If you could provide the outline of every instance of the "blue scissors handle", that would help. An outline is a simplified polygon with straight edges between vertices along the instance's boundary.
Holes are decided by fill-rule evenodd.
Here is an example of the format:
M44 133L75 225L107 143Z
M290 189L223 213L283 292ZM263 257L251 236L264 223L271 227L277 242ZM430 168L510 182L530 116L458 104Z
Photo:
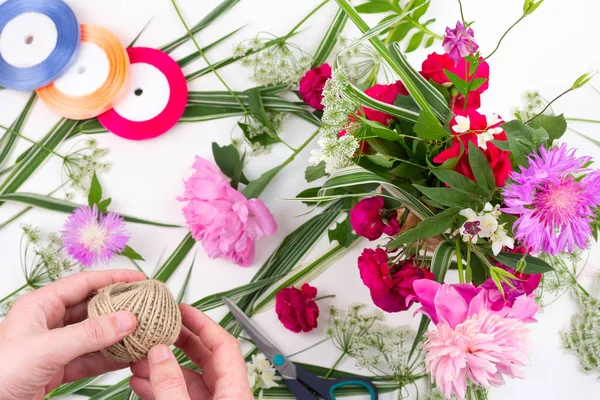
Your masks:
M311 389L327 400L336 400L335 391L340 388L347 386L362 386L371 396L371 400L377 400L378 396L377 389L370 380L360 377L350 377L335 379L329 379L319 378L296 364L296 379L284 379L284 381L297 399L305 400L318 400L318 398L307 389L307 387Z

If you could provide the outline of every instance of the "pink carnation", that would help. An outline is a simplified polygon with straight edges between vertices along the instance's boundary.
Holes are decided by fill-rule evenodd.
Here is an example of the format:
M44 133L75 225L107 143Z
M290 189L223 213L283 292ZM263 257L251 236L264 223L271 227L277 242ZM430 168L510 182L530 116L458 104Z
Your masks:
M401 81L396 81L395 83L387 85L377 84L370 88L365 90L365 94L378 101L388 104L393 104L395 101L398 95L408 96L409 94ZM392 120L396 118L383 112L364 107L364 113L366 118L371 121L375 121L387 125Z
M396 211L393 211L384 218L384 201L382 197L376 196L377 197L366 198L359 201L349 213L350 222L357 235L364 237L372 241L378 239L384 233L390 236L397 234L400 230Z
M255 252L255 241L264 236L272 236L277 230L277 225L271 213L262 201L258 199L247 199L239 192L231 187L227 178L216 166L200 157L196 157L193 167L196 171L185 182L185 190L183 194L178 200L188 202L182 211L192 235L196 240L201 241L205 250L210 258L225 258L241 266L248 266L253 263Z
M279 320L287 329L296 333L303 332L309 332L318 326L319 309L314 300L317 294L317 289L306 282L300 289L294 287L281 289L276 296L276 312Z
M301 79L299 83L299 94L302 98L304 102L312 107L316 110L323 110L324 108L321 102L323 98L322 93L324 87L327 80L331 78L332 73L330 64L325 63L320 66L310 69L306 73Z

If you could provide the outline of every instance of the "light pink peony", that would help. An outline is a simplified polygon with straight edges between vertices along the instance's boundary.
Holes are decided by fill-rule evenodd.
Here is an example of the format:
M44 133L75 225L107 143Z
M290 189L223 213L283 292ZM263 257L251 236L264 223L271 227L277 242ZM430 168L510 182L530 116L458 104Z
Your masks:
M216 166L200 157L196 157L193 167L196 171L185 182L185 191L177 200L188 202L182 211L193 237L201 243L210 258L225 258L241 266L248 266L253 263L255 252L255 241L264 236L273 235L277 230L277 225L271 213L262 201L258 199L247 199L239 192L231 187L227 178Z
M427 370L437 385L449 400L454 393L460 400L465 398L467 379L486 388L504 384L503 374L515 378L522 378L521 367L527 364L528 331L524 323L535 321L534 316L539 309L531 296L523 295L516 298L511 306L506 305L498 311L493 311L489 291L482 287L476 287L471 284L441 284L428 280L417 280L413 285L416 296L423 306L418 310L425 314L437 325L437 329L426 334L427 339L425 346Z

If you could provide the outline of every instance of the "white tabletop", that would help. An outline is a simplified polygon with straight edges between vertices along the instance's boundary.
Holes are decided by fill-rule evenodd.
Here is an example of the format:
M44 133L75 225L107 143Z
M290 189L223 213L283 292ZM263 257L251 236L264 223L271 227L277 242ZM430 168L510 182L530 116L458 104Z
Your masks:
M551 98L568 88L577 76L600 64L598 11L600 6L588 0L548 0L509 35L499 51L490 60L490 88L482 97L482 111L496 112L508 119L526 90L539 90L545 98ZM97 137L101 145L110 149L111 171L101 176L105 193L113 199L112 210L149 219L182 224L181 205L175 198L182 192L182 185L196 154L212 160L211 143L229 144L231 134L239 135L236 118L198 123L181 124L165 135L152 141L130 142L107 133ZM525 380L508 382L504 387L492 390L490 399L589 399L597 397L598 383L595 376L585 376L578 371L578 360L561 349L558 332L567 326L578 305L568 296L564 296L539 315L539 322L531 326L532 340L531 357ZM277 236L259 241L255 264L249 268L241 268L221 260L209 260L198 245L196 264L186 297L190 303L212 293L246 284L281 240L308 217L300 215L308 210L302 204L281 199L294 196L309 185L303 179L309 151L315 144L306 150L274 180L261 196L280 224ZM141 46L158 47L182 35L184 31L169 0L67 0L82 23L99 23L115 33L128 44L148 21L153 20L137 43ZM278 346L290 354L324 338L328 303L345 310L348 304L359 301L370 304L369 292L360 279L355 261L363 248L371 245L365 241L360 243L312 282L321 295L336 294L335 298L322 301L319 328L308 334L293 334L280 325L272 309L255 318ZM244 0L198 36L200 45L209 43L238 27L248 25L231 40L211 51L208 56L213 62L230 56L233 45L263 30L281 36L318 4L317 0ZM463 0L466 20L474 20L475 37L485 53L491 51L500 36L521 14L522 0L491 1ZM167 229L128 224L132 237L130 245L145 257L144 269L149 273L162 256L170 253L186 234L185 229ZM0 282L0 297L25 283L20 269L18 246L21 235L18 222L0 231L0 251L3 267ZM557 102L553 109L570 117L600 118L600 95L588 86ZM305 27L295 40L306 52L313 53L337 8L332 0ZM59 160L51 157L21 190L45 194L60 184L61 166ZM33 138L42 137L59 118L38 101L23 133ZM459 18L457 1L433 0L428 15L439 19L433 27L440 33ZM25 104L29 94L0 91L0 123L9 126ZM270 154L251 159L246 174L252 178L287 158L289 150L283 146L275 146ZM66 215L34 209L19 221L37 225L46 232L59 231ZM329 342L296 357L300 361L330 367L340 354ZM221 0L178 0L189 24L195 24ZM286 121L282 136L288 142L299 145L315 128L307 123L291 117ZM255 86L247 78L249 72L237 64L221 70L222 76L236 91ZM585 154L600 156L599 148L569 132L564 139ZM190 84L190 90L224 90L214 76L209 75ZM193 251L169 281L169 287L178 291L193 256ZM391 324L418 324L411 311L386 317ZM598 246L594 246L585 274L584 285L589 286L591 274L597 269ZM0 222L21 208L7 203L0 210ZM421 49L408 57L418 67L428 52ZM188 42L173 54L176 59L195 50ZM593 125L577 125L578 129L594 137L598 128ZM127 260L118 259L105 268L131 267ZM351 359L346 359L339 368L350 371L357 371ZM316 258L328 247L324 241L311 255ZM205 65L201 61L184 68L189 73ZM216 318L224 314L224 308L210 313ZM106 378L103 382L116 382L119 374ZM356 37L355 29L347 29L348 37ZM394 399L396 395L387 394L381 399ZM25 149L26 143L21 141L17 150ZM439 41L432 48L441 53ZM70 144L65 144L59 149L66 152Z

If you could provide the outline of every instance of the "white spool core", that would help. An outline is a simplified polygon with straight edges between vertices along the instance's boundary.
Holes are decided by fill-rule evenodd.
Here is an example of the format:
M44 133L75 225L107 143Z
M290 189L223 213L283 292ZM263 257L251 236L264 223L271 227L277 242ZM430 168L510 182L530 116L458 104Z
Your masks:
M105 83L109 76L110 70L110 64L106 53L96 44L89 42L82 42L76 60L72 66L58 79L54 83L55 88L66 95L73 97L80 97L94 93Z
M19 15L8 22L0 33L0 54L5 61L13 67L22 68L26 68L34 66L41 63L48 58L55 48L57 44L58 33L55 23L47 16L40 13L28 12Z
M113 109L122 117L128 120L138 122L150 120L164 111L170 99L170 88L169 83L165 75L158 69L152 65L145 63L135 63L131 65L131 85L127 94Z

